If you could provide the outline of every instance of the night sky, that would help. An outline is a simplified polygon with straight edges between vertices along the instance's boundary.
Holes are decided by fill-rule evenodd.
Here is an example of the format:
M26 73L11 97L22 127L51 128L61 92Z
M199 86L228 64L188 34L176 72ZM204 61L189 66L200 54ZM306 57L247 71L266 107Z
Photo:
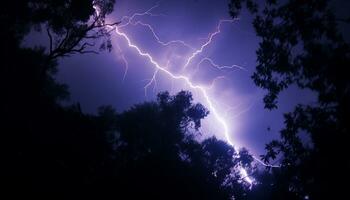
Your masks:
M255 86L250 77L254 71L256 63L256 51L259 41L254 32L249 14L243 13L238 20L231 23L222 23L220 33L214 36L212 42L204 48L203 52L195 57L184 71L183 69L184 63L194 50L179 44L163 46L157 42L148 28L135 22L141 22L151 25L161 41L181 40L190 45L195 49L199 49L208 39L208 34L215 31L220 19L232 20L228 13L227 0L165 0L159 2L157 7L150 11L154 16L138 16L133 19L133 24L120 28L121 32L127 34L131 41L144 51L148 53L160 64L176 75L183 75L189 78L193 84L208 87L213 83L211 88L206 90L217 111L225 120L229 128L230 139L235 146L248 148L255 155L263 154L264 144L276 137L283 124L283 117L282 113L291 111L297 103L313 103L315 99L310 91L300 91L293 87L282 93L279 102L279 109L274 111L265 110L262 100L265 92ZM98 55L89 54L74 56L61 60L58 81L69 84L71 95L70 103L79 102L84 112L95 113L100 105L113 105L120 113L135 104L155 99L158 92L168 90L172 95L182 90L188 90L193 93L195 102L199 102L208 107L207 103L200 91L192 89L181 80L174 80L168 75L159 71L153 82L144 90L155 72L155 68L146 57L142 57L133 49L128 47L125 39L112 32L112 38L114 47L112 52L103 52ZM113 14L107 20L112 21L121 20L123 16L131 16L135 13L142 13L156 5L158 1L150 0L117 0ZM213 135L225 140L220 124L211 113L204 121L201 131L204 138ZM237 65L244 69L236 68L219 70L214 67L205 58L211 58L218 66L228 66ZM128 61L128 70L124 80L126 67L123 57ZM128 19L124 18L121 25L127 23Z

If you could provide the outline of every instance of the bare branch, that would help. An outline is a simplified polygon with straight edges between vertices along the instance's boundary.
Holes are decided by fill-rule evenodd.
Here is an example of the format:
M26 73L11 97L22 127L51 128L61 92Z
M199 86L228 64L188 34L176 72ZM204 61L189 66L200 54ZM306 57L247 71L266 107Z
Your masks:
M49 39L49 52L51 55L52 51L52 44L53 46L52 42L53 44L53 39L51 34L49 28L47 28L47 32Z
M59 57L69 56L69 54L82 53L93 53L95 54L99 52L91 50L85 50L89 47L95 46L95 43L85 42L81 44L84 40L92 40L97 39L109 34L111 31L104 31L103 28L108 26L112 26L112 27L116 26L122 22L108 23L108 24L98 21L101 19L98 17L96 17L91 24L86 27L66 28L65 34L59 42L59 44L53 49L52 45L53 38L47 27L47 29L50 40L50 51L49 58L50 60L55 59Z
M74 52L82 54L86 54L90 53L95 54L99 54L99 52L92 50L77 50L73 49L72 52Z
M120 24L122 22L119 21L114 23L109 24L107 23L103 25L105 26L116 26Z
M64 44L67 40L70 34L70 30L69 29L65 29L67 30L65 36L61 41L57 48L55 49L60 49Z

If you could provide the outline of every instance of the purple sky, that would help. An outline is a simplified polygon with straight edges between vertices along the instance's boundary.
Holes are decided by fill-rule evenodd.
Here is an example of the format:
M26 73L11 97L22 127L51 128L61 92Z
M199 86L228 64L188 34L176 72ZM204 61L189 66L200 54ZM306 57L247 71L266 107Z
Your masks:
M247 14L243 13L239 20L232 23L223 23L221 27L221 33L215 36L210 44L188 66L186 70L182 70L184 63L194 50L189 49L180 45L170 45L165 47L157 43L147 27L130 25L119 29L124 33L145 52L153 56L155 60L164 66L169 62L168 70L177 75L185 75L195 84L203 86L209 86L215 78L225 76L215 81L212 88L207 90L208 95L219 113L228 125L230 138L236 146L248 148L255 156L263 153L264 144L277 136L283 122L282 113L289 111L298 103L306 103L315 101L310 92L300 91L294 88L282 93L278 110L270 111L264 109L262 101L264 91L256 87L250 77L254 71L256 60L255 52L258 46L259 38L256 37L251 25L251 17ZM182 81L175 81L167 74L160 72L156 75L157 85L152 82L145 95L144 87L152 77L156 68L145 58L140 56L134 49L128 47L124 38L112 33L114 49L111 53L104 52L98 55L78 55L62 60L58 77L60 81L66 83L70 86L71 102L80 102L82 107L85 112L95 113L98 106L105 105L112 105L120 112L129 108L135 104L154 99L159 91L169 90L173 94L181 90L187 90L191 89ZM161 14L161 16L143 16L135 17L133 22L141 21L150 24L162 41L181 40L197 49L204 44L210 32L214 32L220 19L231 19L228 13L227 0L165 0L160 2L158 7L152 10L152 14ZM130 16L136 12L143 12L156 5L157 1L151 0L117 0L115 11L108 19L115 21L122 19L125 15ZM203 123L202 133L205 137L215 135L221 139L226 139L222 133L222 127L212 114ZM234 64L244 67L246 70L234 69L217 70L204 60L196 72L197 64L205 57L211 58L219 65L230 65ZM193 93L195 102L200 102L208 107L202 94L195 90L189 90ZM129 69L124 81L125 64L122 60L123 56L127 59ZM266 129L271 126L270 132Z

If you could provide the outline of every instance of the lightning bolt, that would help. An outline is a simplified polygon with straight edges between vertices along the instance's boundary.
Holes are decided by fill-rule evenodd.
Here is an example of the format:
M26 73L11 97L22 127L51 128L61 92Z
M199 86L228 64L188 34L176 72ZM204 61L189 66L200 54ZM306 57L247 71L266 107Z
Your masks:
M201 92L209 106L210 111L211 111L217 120L223 127L226 138L229 138L229 130L227 125L225 121L221 117L212 103L205 88L199 85L196 85L192 83L190 79L186 76L182 75L176 75L171 72L164 67L163 67L157 62L154 59L150 54L142 51L136 44L132 43L128 36L124 33L120 31L118 27L117 26L116 31L118 35L126 40L129 47L134 49L140 56L144 57L149 60L150 63L154 65L155 68L162 72L163 72L171 77L171 78L184 81L189 87L195 90L199 90ZM228 141L230 145L233 145L232 141Z
M213 104L207 92L206 88L199 85L196 85L192 83L190 79L186 76L182 75L175 75L164 67L163 67L157 62L154 59L150 54L142 51L136 44L132 43L128 36L124 33L120 31L117 26L115 30L118 35L126 40L128 46L133 49L141 56L147 59L157 69L152 79L154 79L155 75L160 71L170 76L171 78L184 81L190 88L200 91L206 101L207 105L209 105L209 109L210 111L214 116L218 123L220 123L223 128L223 131L228 143L229 144L234 147L234 144L231 142L229 134L229 129L227 124L225 120L221 117L219 113ZM245 169L244 168L240 168L240 172L245 179L248 183L253 184L253 180L249 177ZM237 148L235 150L238 152Z
M148 87L152 85L153 82L154 84L153 91L155 91L157 86L157 81L156 77L159 71L158 67L154 72L152 77L149 81L144 87L145 97L147 97L147 91Z
M232 20L220 20L216 28L216 31L212 33L210 33L207 39L207 40L199 49L192 53L192 54L187 60L184 66L186 69L191 62L198 54L202 53L205 48L206 47L211 43L214 37L220 33L221 33L221 27L222 23L231 23L238 19L234 19Z
M131 16L123 16L121 19L122 22L126 20L127 20L127 23L120 25L119 24L119 28L121 28L127 26L132 23L133 19L138 16L145 16L147 15L152 17L165 16L167 15L161 14L155 14L151 13L151 11L158 7L159 7L159 1L158 3L146 11L141 13L135 13ZM95 9L96 11L96 8Z
M247 71L245 68L239 65L234 64L229 66L230 65L220 65L216 64L213 60L207 57L206 57L202 59L201 60L197 65L197 69L199 69L200 65L204 62L206 61L212 65L210 66L212 66L217 69L221 70L226 69L237 69Z
M152 12L151 14L150 12L154 9L158 7L158 5L156 5L152 7L148 10L142 13L135 13L131 16L123 16L121 19L122 22L126 20L127 20L127 23L119 25L119 28L121 28L129 25L134 18L138 16L144 16L146 15L153 16Z
M128 73L129 65L128 61L127 60L124 53L121 49L119 45L120 44L117 44L118 54L119 57L124 63L125 68L123 76L122 82L124 82L127 74Z
M131 16L126 16L122 17L122 21L127 20L126 24L119 25L116 27L112 27L117 35L125 40L128 47L135 50L138 55L146 59L154 66L155 70L152 77L144 87L145 93L147 96L147 90L153 83L155 89L157 82L156 77L159 72L166 74L174 80L182 80L190 88L200 92L206 102L210 111L213 115L218 124L220 124L223 130L227 143L233 147L237 153L239 150L235 148L234 144L230 138L228 124L216 108L207 91L211 89L215 81L224 77L218 77L214 79L210 87L207 87L193 83L189 77L185 75L178 75L173 73L167 69L170 61L168 61L167 68L163 66L154 59L151 54L141 49L137 44L133 43L126 33L120 30L122 28L131 25L140 25L149 29L154 37L156 42L163 46L168 46L174 44L180 44L194 51L186 60L183 69L187 68L195 58L203 52L205 48L211 44L215 36L221 33L221 27L223 23L232 23L238 19L228 20L229 19L220 20L215 31L209 34L204 44L199 47L201 48L195 49L188 44L181 40L173 40L166 42L162 41L151 25L141 21L133 22L136 16L165 16L163 15L157 15L150 12L159 5L155 5L148 10L142 13L136 13ZM209 62L214 67L220 70L225 69L232 69L234 68L242 70L247 70L243 67L238 65L225 65L221 66L215 63L212 59L205 57L197 65L198 68L203 62ZM252 185L254 181L243 167L240 167L239 171L245 181ZM270 165L265 163L253 155L254 160L267 167L280 167L278 166ZM128 63L123 54L121 53L124 63ZM127 72L128 67L127 66L122 80L124 80ZM120 52L122 52L119 46Z
M156 40L156 42L163 46L168 46L173 44L177 44L182 45L188 48L193 50L194 48L188 44L181 40L173 40L166 42L162 41L151 25L147 23L143 23L142 21L139 21L135 22L130 22L131 25L140 25L148 28L151 32L153 36Z

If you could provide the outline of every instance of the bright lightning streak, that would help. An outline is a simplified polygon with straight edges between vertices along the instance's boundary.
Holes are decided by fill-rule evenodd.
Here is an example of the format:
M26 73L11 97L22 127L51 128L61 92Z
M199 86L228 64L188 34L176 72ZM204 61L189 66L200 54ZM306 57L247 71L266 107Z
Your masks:
M153 91L156 89L157 83L156 77L159 71L159 69L157 68L154 73L152 77L148 83L144 86L145 97L147 97L147 91L148 87L152 85L153 82L154 84Z
M126 24L119 25L119 29L120 28L127 26L132 23L132 21L135 17L140 16L144 16L146 15L154 17L161 16L165 16L163 15L159 15L151 13L152 10L160 6L157 3L156 5L152 7L146 11L142 13L135 13L131 16L123 16L121 19L121 21L125 21L123 20L128 19Z
M144 23L140 21L138 21L134 23L130 22L130 24L135 25L140 25L148 28L151 32L153 36L160 45L164 46L168 46L174 44L180 44L187 47L188 48L193 50L194 48L192 47L188 44L181 40L173 40L166 42L162 41L156 33L153 28L150 24Z
M205 88L199 85L197 85L193 84L187 76L181 75L175 75L165 68L163 67L155 61L153 57L148 53L143 52L137 45L133 44L127 35L119 30L120 29L116 28L116 32L119 36L123 37L126 40L129 47L132 48L137 51L139 55L148 59L158 70L163 72L170 76L171 78L179 80L179 79L185 81L186 84L191 88L200 91L204 97L206 101L209 106L210 111L212 112L216 119L222 126L224 130L225 137L229 139L229 130L227 125L223 118L222 119L216 109L213 105L209 97ZM233 146L233 143L229 140L228 139L228 143Z
M221 25L226 22L231 23L235 21L236 20L220 20L215 32L211 33L208 38L206 42L188 58L184 66L184 69L188 67L188 66L191 62L198 54L202 53L206 46L207 47L212 41L214 36L218 35L221 31Z
M257 162L266 167L275 168L279 168L282 166L280 165L272 165L274 164L270 165L272 164L267 164L262 161L254 156L253 157Z
M141 56L147 59L156 69L152 77L148 83L144 86L146 96L147 92L147 88L154 82L154 90L156 86L156 77L159 71L160 71L170 76L172 79L184 81L191 89L197 90L201 93L209 107L209 109L215 118L218 123L222 126L225 137L228 144L234 148L236 152L240 152L235 147L229 136L229 128L225 120L219 113L215 107L213 102L209 96L207 90L209 88L199 85L197 85L191 82L190 78L184 75L175 75L165 67L161 66L150 54L143 51L137 45L132 42L128 36L123 32L119 29L131 25L140 25L148 28L151 32L153 36L160 45L165 46L176 44L180 44L187 47L192 50L195 49L189 45L181 40L174 40L166 42L162 41L156 33L151 25L140 21L134 22L133 23L133 19L137 16L162 16L151 13L152 10L159 6L157 4L145 12L141 13L134 13L131 17L127 16L122 17L122 21L128 18L127 23L115 27L116 34L125 39L129 47L135 50ZM188 58L183 68L184 69L188 67L195 57L202 53L206 47L212 43L213 38L221 32L221 27L223 23L231 23L238 19L234 19L232 20L220 20L216 28L216 31L209 34L207 39L205 43L198 49L193 52ZM214 67L218 69L228 69L237 68L243 70L247 70L239 65L221 66L215 63L212 59L205 57L197 64L197 68L202 63L206 61L210 63ZM240 167L240 173L246 182L252 185L254 181L250 177L247 172L243 167ZM268 167L278 167L280 166L269 165L263 162L254 156L253 157L256 161L261 164ZM128 67L128 63L123 54L121 54L122 58L126 65L126 68L123 79L124 81L127 71ZM218 78L223 78L218 76L212 83L210 89ZM168 63L169 66L169 60Z
M125 56L119 45L118 44L116 45L118 50L119 56L120 59L124 62L125 68L123 77L122 81L123 83L125 79L128 72L129 66L129 64L126 58L125 57Z
M165 73L171 77L171 78L185 81L186 84L191 88L200 91L205 99L209 107L209 109L216 119L221 125L223 127L223 131L228 143L235 148L233 143L231 142L229 134L229 129L227 124L223 118L221 117L219 113L214 106L206 90L206 88L202 87L203 86L193 84L187 76L181 75L175 75L171 72L156 62L152 56L148 53L143 52L137 45L133 44L127 35L119 30L118 27L115 29L117 34L126 40L129 47L132 48L137 51L137 53L141 56L147 58L158 70L155 72L161 71ZM241 174L249 184L253 184L253 180L248 176L247 172L244 168L240 168L240 172ZM152 79L154 79L156 73L155 73ZM237 152L239 151L235 149Z
M245 68L239 65L234 64L230 66L226 65L221 66L215 63L214 62L213 60L207 57L203 58L197 65L197 70L201 64L206 61L210 63L212 67L213 66L215 68L220 70L225 69L234 69L234 68L242 70L247 71Z

